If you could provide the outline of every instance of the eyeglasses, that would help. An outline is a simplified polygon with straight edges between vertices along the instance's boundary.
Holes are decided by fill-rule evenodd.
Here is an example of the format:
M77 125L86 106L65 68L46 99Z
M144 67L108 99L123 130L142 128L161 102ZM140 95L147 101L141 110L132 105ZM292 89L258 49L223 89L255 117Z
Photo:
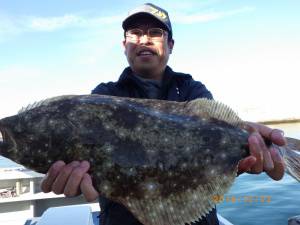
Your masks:
M167 32L160 28L149 28L146 32L148 38L149 38L152 40L156 40L158 41L163 39L165 33L166 35L167 33ZM125 34L126 38L127 38L131 39L129 40L135 42L139 41L142 36L144 36L145 32L143 30L136 28L128 30L127 30Z

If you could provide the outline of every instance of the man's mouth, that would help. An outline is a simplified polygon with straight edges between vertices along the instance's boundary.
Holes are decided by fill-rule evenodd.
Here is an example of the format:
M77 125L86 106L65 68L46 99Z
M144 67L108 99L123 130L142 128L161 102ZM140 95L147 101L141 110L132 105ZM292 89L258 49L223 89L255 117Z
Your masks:
M148 50L142 50L138 52L137 55L138 56L150 56L155 55L155 52Z

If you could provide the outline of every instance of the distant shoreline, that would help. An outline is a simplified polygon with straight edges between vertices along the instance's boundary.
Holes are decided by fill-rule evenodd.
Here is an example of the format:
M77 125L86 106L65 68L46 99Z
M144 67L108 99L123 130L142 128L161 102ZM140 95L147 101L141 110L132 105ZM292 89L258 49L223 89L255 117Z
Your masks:
M300 119L290 118L292 119L288 119L274 120L266 120L258 121L258 123L259 123L267 125L283 124L290 123L300 123Z

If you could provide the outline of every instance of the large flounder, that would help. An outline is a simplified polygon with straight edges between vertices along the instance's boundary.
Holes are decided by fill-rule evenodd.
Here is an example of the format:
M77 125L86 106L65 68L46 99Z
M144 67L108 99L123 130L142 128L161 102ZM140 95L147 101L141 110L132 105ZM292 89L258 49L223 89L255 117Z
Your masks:
M84 95L82 96L63 96L50 99L27 108L17 115L0 120L0 129L4 140L0 145L0 154L38 172L46 173L52 163L58 160L69 162L76 160L88 160L91 164L90 172L93 178L94 184L103 196L124 204L144 225L177 225L194 222L209 212L214 205L215 196L224 194L232 184L236 176L237 166L239 160L248 155L247 141L249 134L244 128L244 124L231 109L222 104L206 99L198 99L184 103L144 99L135 99L96 95ZM293 168L290 173L299 179L299 157L295 152L282 150L288 163L288 168ZM293 146L299 149L298 142L291 139Z

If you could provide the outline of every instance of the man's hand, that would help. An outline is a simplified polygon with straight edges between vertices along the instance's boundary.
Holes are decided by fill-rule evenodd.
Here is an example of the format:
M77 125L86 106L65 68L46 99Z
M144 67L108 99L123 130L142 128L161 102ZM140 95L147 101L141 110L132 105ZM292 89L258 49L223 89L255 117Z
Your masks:
M286 144L286 141L283 135L283 132L277 129L272 129L268 127L261 124L247 122L248 128L251 133L248 139L249 145L250 155L239 162L238 169L238 174L246 172L258 174L264 171L274 180L279 180L283 177L284 173L284 162L277 149L271 147L267 147L264 140L268 140L277 145L282 146Z
M92 184L92 180L90 176L87 172L90 166L89 162L85 161L80 162L78 161L74 161L66 165L63 161L57 161L51 166L41 184L41 188L43 192L47 193L52 191L56 194L64 194L68 197L73 197L81 194L82 193L87 201L92 201L96 200L99 194L95 189Z

